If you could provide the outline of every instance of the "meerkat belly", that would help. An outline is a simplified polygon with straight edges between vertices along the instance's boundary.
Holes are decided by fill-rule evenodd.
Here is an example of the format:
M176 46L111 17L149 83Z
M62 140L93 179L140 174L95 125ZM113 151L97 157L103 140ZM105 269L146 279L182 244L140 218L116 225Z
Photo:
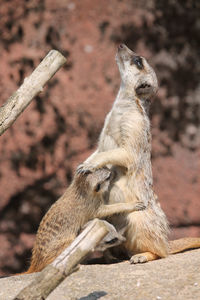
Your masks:
M128 227L127 225L125 247L131 256L137 253L147 252L151 252L161 257L165 257L168 252L168 223L166 217L164 213L160 207L159 203L151 203L145 210L140 212L130 213L127 217Z
M117 166L110 168L113 170L111 171L115 173L115 178L109 193L108 202L110 204L128 202L137 202L134 191L133 191L128 188L127 175L127 169L120 167L115 167ZM118 231L125 227L127 224L127 214L118 214L108 218L107 220L113 224L115 226Z
M128 188L130 192L130 193L135 194L135 198L140 201L141 201L146 205L144 206L148 206L148 203L152 201L154 196L153 189L153 182L152 177L149 173L151 170L147 164L146 164L137 172L136 173L134 177L132 175L129 179L128 177Z

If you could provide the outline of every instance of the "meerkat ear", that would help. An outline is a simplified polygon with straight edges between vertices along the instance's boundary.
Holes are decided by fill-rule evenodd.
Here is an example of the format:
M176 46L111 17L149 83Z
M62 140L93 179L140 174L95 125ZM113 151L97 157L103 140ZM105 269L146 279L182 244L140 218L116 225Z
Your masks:
M154 88L152 87L153 86L147 83L143 83L137 86L135 90L137 95L143 97L141 96L146 97L151 96L154 92Z

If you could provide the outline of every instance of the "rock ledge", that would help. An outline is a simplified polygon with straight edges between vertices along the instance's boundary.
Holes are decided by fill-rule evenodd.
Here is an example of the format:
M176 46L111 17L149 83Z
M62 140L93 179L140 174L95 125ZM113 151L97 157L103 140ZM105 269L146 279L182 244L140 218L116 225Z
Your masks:
M168 258L155 261L140 265L131 265L127 262L120 263L109 265L87 265L81 266L80 270L69 277L46 299L51 300L88 300L105 299L148 300L152 299L159 300L194 300L200 299L200 249L169 256ZM13 299L21 289L27 285L37 274L31 274L0 279L0 300L6 300Z

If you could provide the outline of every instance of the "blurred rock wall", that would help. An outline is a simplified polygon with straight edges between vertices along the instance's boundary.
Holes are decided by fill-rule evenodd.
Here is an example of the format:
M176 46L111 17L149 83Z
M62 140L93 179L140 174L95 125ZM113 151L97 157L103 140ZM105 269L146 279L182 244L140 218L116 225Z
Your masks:
M183 1L163 0L138 1L134 0L121 1L91 0L78 1L56 0L29 0L2 1L0 16L0 106L10 96L39 63L49 50L58 49L67 57L67 64L53 77L44 90L23 113L9 130L1 137L0 152L0 245L0 274L20 272L28 265L35 232L42 217L49 207L62 193L72 178L74 169L94 150L105 116L111 107L120 83L118 71L114 60L117 43L124 42L135 51L146 57L155 69L160 83L160 89L151 109L153 144L152 154L155 189L173 228L171 237L200 235L200 85L199 81L200 69L199 45L200 39L199 2L190 0Z

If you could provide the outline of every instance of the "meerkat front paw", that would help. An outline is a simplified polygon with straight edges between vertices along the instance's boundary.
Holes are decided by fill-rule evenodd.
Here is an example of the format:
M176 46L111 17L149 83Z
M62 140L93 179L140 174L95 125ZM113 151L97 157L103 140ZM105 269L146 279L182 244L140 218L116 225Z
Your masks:
M79 174L85 174L94 172L96 168L92 165L88 163L83 163L81 164L77 167L76 172Z
M146 209L146 205L142 202L139 202L135 204L135 210L138 211Z

